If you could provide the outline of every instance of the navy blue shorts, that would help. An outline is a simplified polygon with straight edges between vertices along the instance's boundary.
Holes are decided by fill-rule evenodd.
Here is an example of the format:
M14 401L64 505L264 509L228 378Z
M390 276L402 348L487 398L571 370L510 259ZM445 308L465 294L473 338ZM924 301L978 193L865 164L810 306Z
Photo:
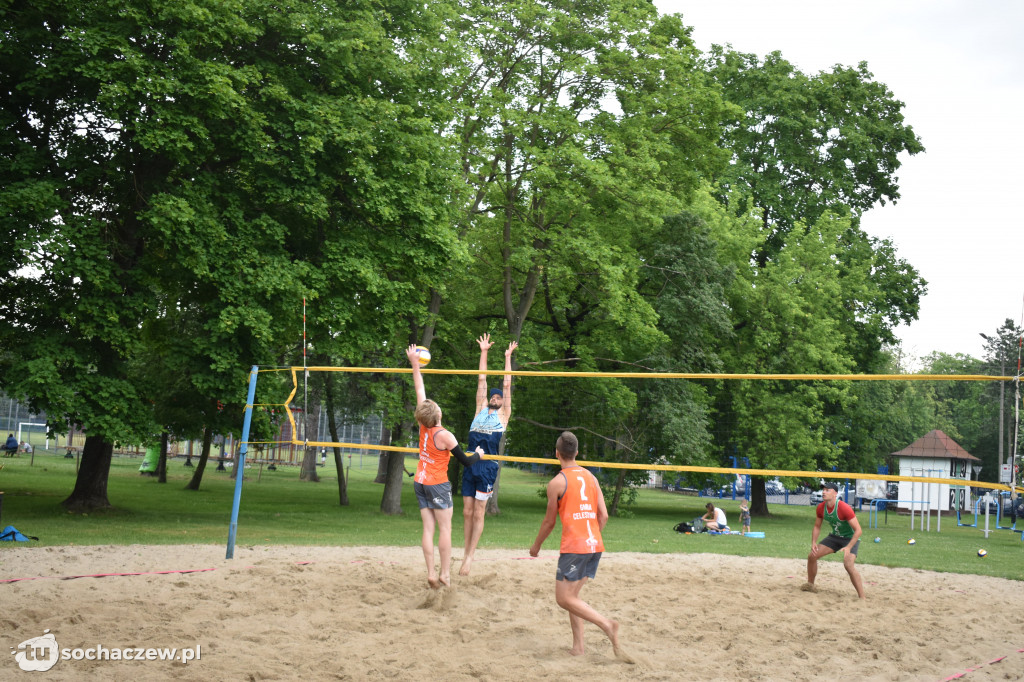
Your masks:
M474 497L480 500L487 500L493 492L493 487L497 477L499 467L497 461L489 460L482 460L470 466L465 468L462 480L462 497Z

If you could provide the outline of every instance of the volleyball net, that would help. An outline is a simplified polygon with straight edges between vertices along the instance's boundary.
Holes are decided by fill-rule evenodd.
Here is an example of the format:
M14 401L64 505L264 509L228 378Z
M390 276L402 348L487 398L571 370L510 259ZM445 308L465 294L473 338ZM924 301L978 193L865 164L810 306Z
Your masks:
M1015 376L923 374L857 375L813 374L719 374L628 372L513 371L512 416L499 454L487 457L517 466L557 465L553 445L561 431L572 431L580 441L580 458L625 486L658 485L707 489L725 485L741 476L777 479L788 488L819 487L821 480L933 483L955 490L1008 491L1020 481L1017 447L1020 391L1005 391L1010 417L999 431L999 382L1020 383ZM349 453L416 455L417 428L412 418L414 403L410 368L318 367L254 368L250 387L255 393L245 408L253 414L253 429L240 445L255 447L257 459L296 465L305 453L336 448ZM477 370L424 368L425 393L443 408L443 425L464 444L476 409ZM505 371L488 370L488 386L499 386Z

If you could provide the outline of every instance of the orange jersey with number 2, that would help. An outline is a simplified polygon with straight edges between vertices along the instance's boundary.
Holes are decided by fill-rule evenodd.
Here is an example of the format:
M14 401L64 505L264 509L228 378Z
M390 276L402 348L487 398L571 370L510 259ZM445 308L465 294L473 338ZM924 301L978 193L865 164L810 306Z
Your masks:
M597 496L601 494L596 478L584 468L577 466L562 469L560 473L566 478L567 488L558 501L558 510L562 525L560 552L581 554L603 552L604 548L599 525Z

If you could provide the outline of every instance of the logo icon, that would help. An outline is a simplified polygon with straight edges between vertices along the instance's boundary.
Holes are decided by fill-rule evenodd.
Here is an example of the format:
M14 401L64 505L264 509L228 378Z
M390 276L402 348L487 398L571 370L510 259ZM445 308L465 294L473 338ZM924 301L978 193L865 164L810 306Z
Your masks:
M47 671L55 665L59 657L59 648L54 636L47 628L42 636L29 639L19 644L16 651L12 649L19 666L23 671Z

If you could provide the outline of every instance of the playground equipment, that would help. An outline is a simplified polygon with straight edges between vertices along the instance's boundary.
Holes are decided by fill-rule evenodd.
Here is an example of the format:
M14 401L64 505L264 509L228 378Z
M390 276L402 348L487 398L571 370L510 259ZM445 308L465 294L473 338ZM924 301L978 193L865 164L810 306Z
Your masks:
M869 528L878 528L878 512L880 508L884 507L886 511L885 518L887 524L888 503L897 503L910 504L912 509L914 504L928 505L928 500L892 500L884 498L871 500L871 507L869 510ZM919 514L921 518L921 530L924 530L924 522L923 517L926 513L924 507ZM911 525L910 529L914 530L914 518L912 510L911 515ZM930 514L930 507L925 507L929 516ZM936 514L938 517L938 509L936 509Z
M1005 493L994 497L991 492L987 492L986 494L978 498L974 503L974 523L967 523L963 521L958 509L957 520L958 526L969 527L978 527L979 523L980 509L980 505L984 504L985 520L985 533L987 538L989 531L989 518L991 513L990 509L992 504L996 503L995 522L995 528L991 530L1010 530L1018 533L1016 516L1011 525L1007 526L1002 525L1003 510L1007 503L1000 498L1010 498L1009 494ZM1022 534L1022 540L1024 540L1024 530L1019 530Z

